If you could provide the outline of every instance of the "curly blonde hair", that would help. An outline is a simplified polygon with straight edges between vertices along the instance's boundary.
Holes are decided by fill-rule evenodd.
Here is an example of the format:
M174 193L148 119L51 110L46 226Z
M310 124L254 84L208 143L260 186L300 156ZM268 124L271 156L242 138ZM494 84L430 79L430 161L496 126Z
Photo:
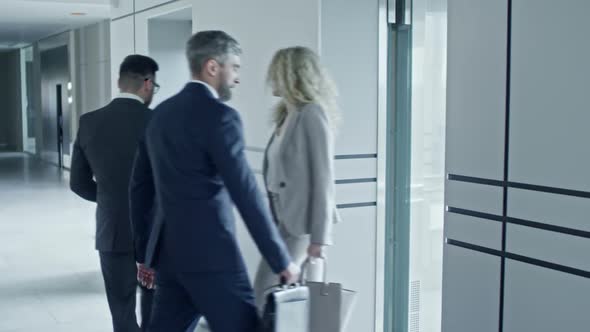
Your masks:
M319 105L328 116L332 126L335 129L340 119L339 111L336 103L337 91L333 81L320 63L319 57L315 52L308 48L299 46L282 49L276 52L269 67L267 75L267 83L282 99L275 108L273 119L276 125L280 126L286 117L287 113L287 103L299 107L306 104L314 103Z

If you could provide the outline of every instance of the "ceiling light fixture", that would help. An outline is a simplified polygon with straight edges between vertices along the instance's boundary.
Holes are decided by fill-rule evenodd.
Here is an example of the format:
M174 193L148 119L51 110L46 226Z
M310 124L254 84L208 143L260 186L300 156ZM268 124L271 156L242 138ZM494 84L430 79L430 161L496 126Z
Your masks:
M87 13L81 12L73 12L69 14L72 16L83 16L87 15Z

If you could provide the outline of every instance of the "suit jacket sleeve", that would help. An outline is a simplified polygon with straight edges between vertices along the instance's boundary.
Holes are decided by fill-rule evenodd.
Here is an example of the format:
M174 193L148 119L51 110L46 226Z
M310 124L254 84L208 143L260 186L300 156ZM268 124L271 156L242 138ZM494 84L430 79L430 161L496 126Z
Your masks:
M70 187L72 191L81 197L92 202L96 202L97 198L97 185L93 177L93 172L83 149L81 139L81 133L84 129L82 117L80 120L80 124L76 139L74 144L72 160L70 170Z
M130 212L130 217L132 225L133 238L135 250L136 261L140 263L145 263L146 249L150 234L151 227L153 220L153 213L155 197L155 188L152 174L152 170L144 139L142 139L139 143L135 158L131 176L129 190Z
M335 193L333 158L334 153L332 131L327 117L323 110L318 107L307 109L302 111L302 127L305 134L307 164L309 168L311 184L310 197L310 211L308 211L310 229L311 231L311 243L324 245L328 245L332 244L333 211L335 204Z
M249 231L261 253L275 273L280 273L287 268L291 260L284 243L280 236L276 227L272 221L270 212L256 183L255 178L246 160L244 153L244 144L242 123L236 111L230 108L218 111L218 115L209 128L211 129L207 146L208 152L220 174Z

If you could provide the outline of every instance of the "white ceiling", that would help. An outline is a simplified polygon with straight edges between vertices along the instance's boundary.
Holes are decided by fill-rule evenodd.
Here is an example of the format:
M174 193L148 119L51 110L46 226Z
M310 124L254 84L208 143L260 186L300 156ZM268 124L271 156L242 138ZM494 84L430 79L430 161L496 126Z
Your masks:
M110 0L0 0L0 49L17 48L54 34L96 22L108 18L110 14ZM85 16L74 16L70 13L85 13Z

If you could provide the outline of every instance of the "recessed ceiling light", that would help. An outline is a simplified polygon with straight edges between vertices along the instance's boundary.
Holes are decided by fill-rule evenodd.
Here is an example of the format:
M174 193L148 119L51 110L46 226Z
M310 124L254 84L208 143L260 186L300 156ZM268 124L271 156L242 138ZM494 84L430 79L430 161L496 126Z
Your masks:
M74 12L70 13L70 15L75 16L83 16L87 15L87 13L81 12Z

